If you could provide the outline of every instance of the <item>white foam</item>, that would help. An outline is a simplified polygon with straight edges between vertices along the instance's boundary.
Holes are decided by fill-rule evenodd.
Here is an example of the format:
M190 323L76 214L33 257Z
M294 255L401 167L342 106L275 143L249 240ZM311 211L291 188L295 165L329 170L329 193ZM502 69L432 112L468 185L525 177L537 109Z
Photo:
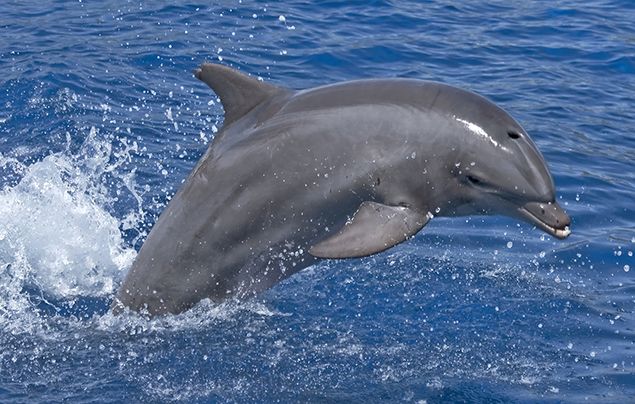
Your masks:
M78 154L60 153L51 155L38 162L28 165L0 156L0 168L6 168L10 164L11 171L21 174L17 186L6 185L0 192L0 319L10 317L11 313L32 309L24 292L24 287L31 287L51 297L65 299L78 296L107 297L114 293L117 284L134 258L136 252L124 242L120 228L124 223L107 211L106 207L111 199L103 180L105 175L113 177L113 171L119 167L119 155L112 152L112 144L106 140L98 140L97 132L93 128ZM114 176L127 187L131 185L130 172ZM126 214L126 221L140 220L142 215Z

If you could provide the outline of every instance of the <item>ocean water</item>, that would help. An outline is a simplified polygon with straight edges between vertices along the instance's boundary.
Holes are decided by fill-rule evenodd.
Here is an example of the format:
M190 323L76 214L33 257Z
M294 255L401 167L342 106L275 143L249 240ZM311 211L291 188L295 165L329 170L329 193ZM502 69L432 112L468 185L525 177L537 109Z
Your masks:
M365 1L285 2L225 1L176 5L168 1L7 1L0 6L0 402L429 402L634 402L635 390L635 6L631 0L551 1ZM133 315L113 316L107 311L113 296L153 223L221 126L223 111L215 95L190 72L205 60L226 64L278 85L301 89L343 80L374 77L408 77L441 81L484 94L511 113L533 137L550 165L561 203L573 218L571 237L557 241L526 224L500 217L435 218L417 237L382 254L358 260L325 261L294 276L251 301L215 305L205 301L184 314L149 320Z

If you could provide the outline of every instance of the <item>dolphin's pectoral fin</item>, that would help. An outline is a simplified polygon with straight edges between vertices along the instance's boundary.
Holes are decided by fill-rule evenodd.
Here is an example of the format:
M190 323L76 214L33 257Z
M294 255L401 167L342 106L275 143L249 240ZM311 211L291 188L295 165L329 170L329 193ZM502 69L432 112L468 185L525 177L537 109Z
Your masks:
M396 206L389 206L374 202L363 202L353 218L335 235L313 246L309 251L311 255L321 258L350 258L366 256L383 251L406 240L416 234L429 220L428 216L419 213L408 207Z
M267 99L276 95L288 92L288 90L260 81L257 79L225 66L208 63L204 63L199 68L194 71L195 77L207 84L217 95L221 100L225 113L224 125L228 125L244 116L256 106Z

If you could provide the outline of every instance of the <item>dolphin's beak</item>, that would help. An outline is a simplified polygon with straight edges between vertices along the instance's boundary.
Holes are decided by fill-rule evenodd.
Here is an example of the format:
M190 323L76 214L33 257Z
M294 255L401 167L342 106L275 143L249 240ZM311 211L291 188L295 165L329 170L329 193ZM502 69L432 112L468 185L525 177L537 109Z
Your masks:
M569 227L571 223L570 218L564 210L556 201L547 203L539 202L529 202L517 209L522 218L538 227L549 234L559 239L563 239L569 236L571 232Z

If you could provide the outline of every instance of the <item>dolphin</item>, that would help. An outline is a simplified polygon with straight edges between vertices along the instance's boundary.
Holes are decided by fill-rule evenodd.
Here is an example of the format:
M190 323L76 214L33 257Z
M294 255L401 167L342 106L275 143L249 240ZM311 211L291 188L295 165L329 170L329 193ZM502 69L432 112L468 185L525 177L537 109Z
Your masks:
M126 308L152 316L185 311L206 297L214 301L252 296L322 259L341 259L367 256L384 251L414 236L435 216L454 216L500 214L520 219L561 240L570 234L570 218L556 201L554 183L544 159L529 135L509 114L482 96L442 83L409 79L379 79L342 82L297 92L269 84L225 66L205 63L193 73L220 97L225 112L224 125L184 183L157 220L120 287L113 306L116 312Z

